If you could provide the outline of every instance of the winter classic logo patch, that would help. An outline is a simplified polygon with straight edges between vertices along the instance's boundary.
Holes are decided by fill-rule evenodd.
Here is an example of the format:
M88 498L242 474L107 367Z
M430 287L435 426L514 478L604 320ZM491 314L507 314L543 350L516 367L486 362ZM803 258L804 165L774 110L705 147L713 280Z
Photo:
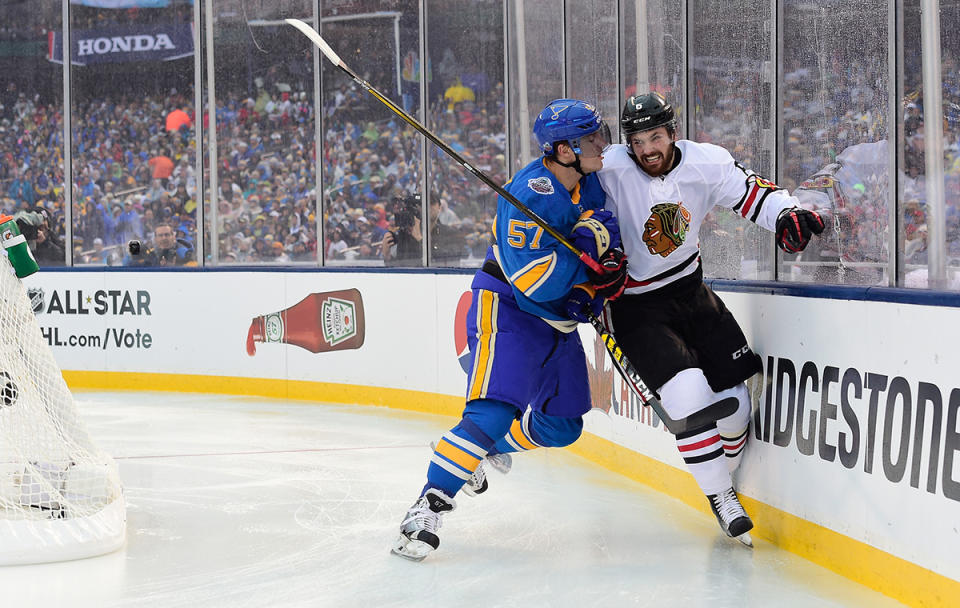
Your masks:
M528 180L528 187L535 192L542 195L552 195L555 191L551 181L546 177L541 177L537 178L532 178Z

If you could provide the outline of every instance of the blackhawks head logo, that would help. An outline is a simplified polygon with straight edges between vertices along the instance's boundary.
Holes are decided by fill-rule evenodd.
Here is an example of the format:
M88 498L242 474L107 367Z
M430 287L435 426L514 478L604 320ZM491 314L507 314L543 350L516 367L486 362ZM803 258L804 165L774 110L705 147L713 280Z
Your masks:
M684 243L691 220L691 216L688 210L683 207L682 203L661 203L652 207L651 215L645 223L645 229L642 237L651 254L658 254L662 257L666 257Z

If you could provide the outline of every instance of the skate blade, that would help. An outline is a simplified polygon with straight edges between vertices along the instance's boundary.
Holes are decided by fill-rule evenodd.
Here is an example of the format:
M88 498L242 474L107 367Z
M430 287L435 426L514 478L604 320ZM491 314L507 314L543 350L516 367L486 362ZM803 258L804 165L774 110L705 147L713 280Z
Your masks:
M412 561L417 562L421 561L435 549L427 543L421 541L409 539L402 534L391 550L391 554Z
M749 533L746 532L734 538L745 545L752 548L754 546L753 543L752 538Z

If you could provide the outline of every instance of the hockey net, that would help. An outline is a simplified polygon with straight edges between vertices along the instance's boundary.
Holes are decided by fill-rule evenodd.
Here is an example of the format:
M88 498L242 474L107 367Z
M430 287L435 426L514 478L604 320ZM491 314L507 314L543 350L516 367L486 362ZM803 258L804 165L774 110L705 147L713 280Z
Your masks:
M69 560L106 553L123 546L126 530L126 510L115 462L95 446L79 416L78 409L36 320L24 286L14 274L6 256L0 255L0 564L18 564Z

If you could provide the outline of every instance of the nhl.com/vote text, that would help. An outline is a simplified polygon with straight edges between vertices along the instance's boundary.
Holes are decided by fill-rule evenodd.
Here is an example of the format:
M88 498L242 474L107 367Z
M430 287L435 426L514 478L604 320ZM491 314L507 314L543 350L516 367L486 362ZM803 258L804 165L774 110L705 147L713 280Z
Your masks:
M74 331L43 324L46 315L76 317L152 317L150 291L144 290L105 289L88 292L81 289L51 290L48 295L43 289L29 289L28 294L34 311L41 323L41 331L44 338L51 347L68 347L101 349L149 349L153 344L153 335L138 328L108 326L102 331Z
M106 350L110 348L123 349L149 349L153 344L153 338L150 333L143 332L139 329L127 329L110 327L106 328L103 335L95 334L61 334L59 327L40 327L43 336L51 347L69 347L92 348Z

